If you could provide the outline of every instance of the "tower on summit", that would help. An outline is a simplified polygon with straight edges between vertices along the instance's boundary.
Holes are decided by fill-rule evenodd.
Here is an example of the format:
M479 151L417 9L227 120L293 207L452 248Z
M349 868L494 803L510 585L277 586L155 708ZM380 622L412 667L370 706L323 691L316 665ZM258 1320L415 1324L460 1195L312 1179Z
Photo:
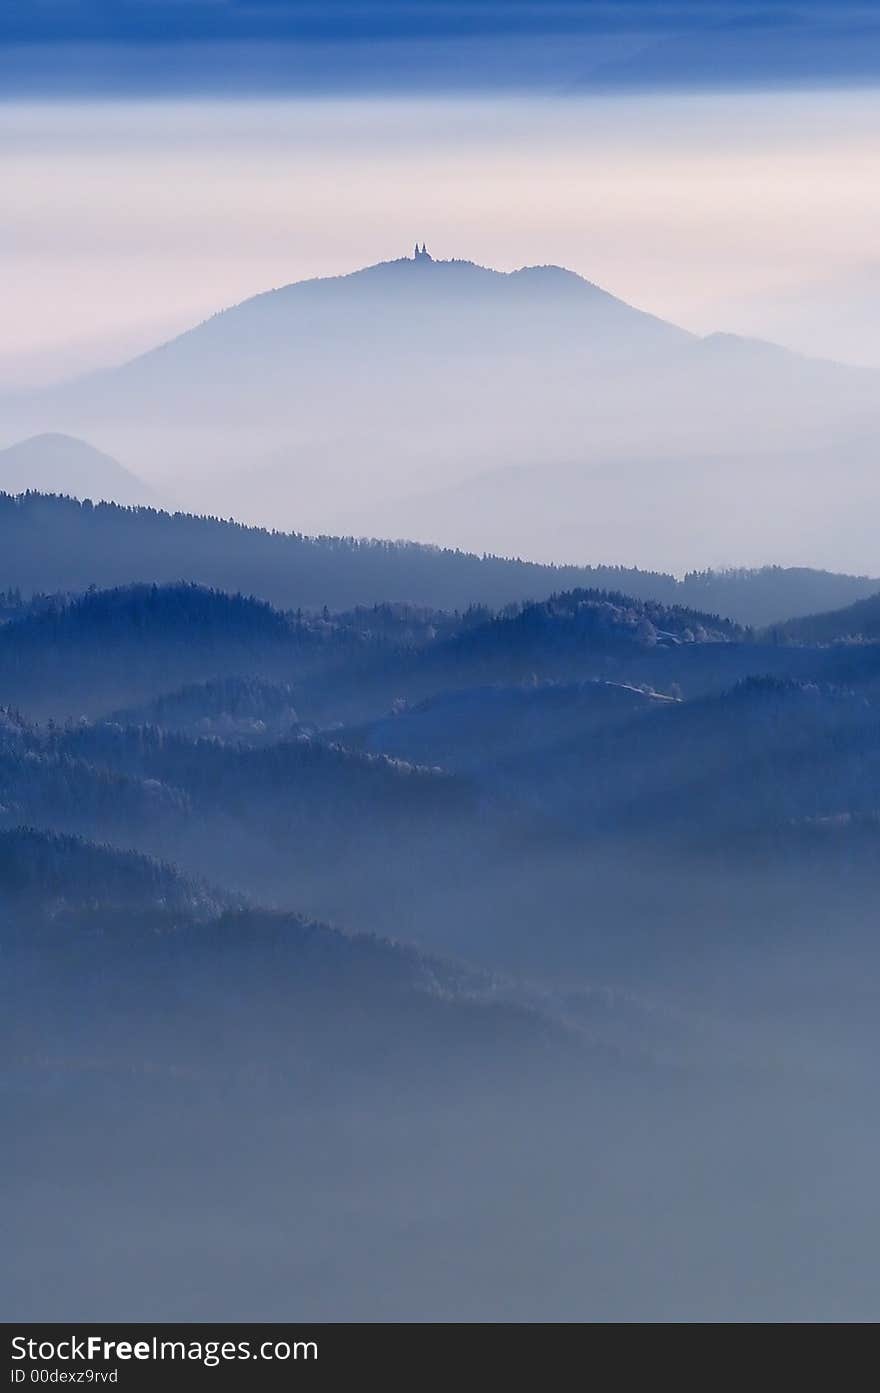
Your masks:
M414 260L417 261L421 260L428 261L434 260L427 250L424 241L420 250L418 242L415 244L414 255Z

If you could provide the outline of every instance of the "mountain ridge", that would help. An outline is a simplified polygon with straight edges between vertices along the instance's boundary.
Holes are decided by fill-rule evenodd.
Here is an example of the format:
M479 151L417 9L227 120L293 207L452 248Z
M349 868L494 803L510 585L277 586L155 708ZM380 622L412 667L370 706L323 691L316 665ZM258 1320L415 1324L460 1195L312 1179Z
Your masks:
M141 582L172 585L185 578L210 588L253 595L283 609L334 610L397 602L448 611L545 599L554 591L596 587L724 615L746 625L765 626L869 597L880 589L880 579L798 567L689 571L681 581L669 573L617 566L547 564L424 544L271 530L221 517L111 504L93 505L57 495L10 496L0 492L0 590L19 590L22 596L78 593L94 586L105 589Z

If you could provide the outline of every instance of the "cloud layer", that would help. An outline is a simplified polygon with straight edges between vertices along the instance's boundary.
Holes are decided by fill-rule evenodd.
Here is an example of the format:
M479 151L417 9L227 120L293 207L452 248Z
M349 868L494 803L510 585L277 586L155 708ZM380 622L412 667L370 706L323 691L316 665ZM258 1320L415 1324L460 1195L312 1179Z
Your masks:
M673 6L662 0L512 0L363 0L164 0L109 5L93 0L8 0L0 17L0 90L10 96L26 93L107 95L200 92L232 93L448 90L620 90L694 87L713 89L846 82L874 83L880 76L880 17L870 4L824 0L768 0L749 8L728 0L686 0Z

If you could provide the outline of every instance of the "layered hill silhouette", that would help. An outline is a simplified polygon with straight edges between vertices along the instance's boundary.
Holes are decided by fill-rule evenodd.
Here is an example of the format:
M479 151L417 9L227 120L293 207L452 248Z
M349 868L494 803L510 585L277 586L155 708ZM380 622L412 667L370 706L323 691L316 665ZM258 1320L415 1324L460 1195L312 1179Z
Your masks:
M679 564L683 548L698 567L726 557L800 564L809 557L838 569L866 569L873 555L865 516L878 502L870 462L880 420L876 375L719 333L702 339L630 306L573 273L548 265L504 274L466 261L402 258L336 278L297 283L250 298L128 364L20 402L13 415L24 428L98 435L149 481L164 480L183 504L303 531L399 535L553 559L635 560L663 569ZM479 543L469 515L481 510Z
M510 1066L509 1050L522 1059L548 1041L563 1042L563 1029L531 1008L501 998L492 978L384 938L346 933L298 915L261 910L186 879L166 864L78 839L20 828L0 832L0 935L7 964L2 990L6 1027L13 1032L7 1065L18 1069L33 1054L64 1074L74 1090L94 1071L108 1078L148 1068L168 1078L187 1074L224 1083L282 1079L301 1088L317 1078L339 1090L381 1068L389 1079L416 1078L427 1069L467 1067L467 1059ZM26 992L28 1010L17 1007Z
M767 904L772 943L793 916L815 939L844 904L857 942L879 853L875 775L880 745L877 702L880 644L791 642L754 634L719 616L600 590L563 592L495 614L396 611L296 614L244 596L182 585L135 585L27 606L0 627L0 690L9 704L0 718L0 829L25 825L89 838L179 863L186 873L284 910L380 933L405 925L407 936L433 950L520 970L642 976L658 969L691 972L698 943L713 951L735 940L737 921Z
M648 686L669 694L677 683L689 695L721 688L761 666L763 670L792 675L813 670L814 655L795 646L756 641L730 619L596 589L557 592L547 599L508 607L498 616L479 609L457 614L405 615L389 623L387 612L281 612L263 601L189 584L133 585L23 605L0 629L0 681L6 702L39 719L93 718L132 708L159 714L155 702L173 701L180 688L196 688L190 710L210 719L218 714L218 699L235 705L234 684L245 676L292 690L300 722L351 722L380 715L396 701L417 702L439 691L541 680L572 682L595 678Z
M748 631L724 616L611 591L576 589L501 609L446 612L390 605L341 612L283 610L246 595L180 583L140 584L9 605L0 633L0 691L7 706L0 723L0 825L79 835L178 863L184 872L281 910L374 932L400 932L432 951L524 971L643 979L654 971L689 974L701 957L737 943L739 921L766 913L770 944L788 943L792 916L816 942L843 905L859 945L876 861L879 644L793 641ZM80 519L153 526L160 515L31 500L9 506L19 523L34 507ZM197 523L223 538L252 535L223 525ZM259 534L268 547L292 542Z
M193 683L163 694L139 706L111 712L107 719L112 723L123 725L152 725L182 734L199 737L212 736L241 743L258 744L294 734L300 727L295 705L294 689L289 682L272 682L259 678L230 675L200 683Z
M347 746L381 752L425 765L434 765L492 780L501 764L527 750L533 754L554 748L565 737L596 729L604 731L671 699L634 687L599 681L563 683L548 681L516 685L491 685L444 692L394 712L364 726L347 728L341 735Z
M640 719L565 736L556 748L523 750L509 760L509 771L526 788L550 798L557 811L565 807L581 829L598 817L602 827L642 832L660 840L687 827L694 847L702 837L730 839L753 828L752 850L761 846L769 862L780 840L800 824L810 824L820 832L858 818L875 818L878 811L874 774L880 750L880 710L875 697L822 684L754 676L719 694L689 702L656 704Z
M0 493L0 593L20 592L20 598L125 586L134 581L167 584L186 580L217 589L254 595L284 609L337 611L382 605L382 613L357 616L362 629L389 624L388 605L407 608L396 625L427 621L431 616L415 616L415 608L450 611L544 599L555 590L600 588L725 616L742 624L760 626L852 603L876 593L880 580L805 568L761 567L753 570L691 571L681 581L671 574L615 565L545 566L505 557L357 537L314 537L244 526L231 520L139 508L83 504L68 498L32 495L15 498Z

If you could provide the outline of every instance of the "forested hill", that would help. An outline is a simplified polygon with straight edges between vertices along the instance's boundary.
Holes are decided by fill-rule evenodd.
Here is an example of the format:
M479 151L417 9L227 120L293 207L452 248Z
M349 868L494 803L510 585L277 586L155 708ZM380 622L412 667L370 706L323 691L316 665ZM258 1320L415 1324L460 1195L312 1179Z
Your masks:
M772 638L801 643L832 643L848 640L875 642L880 640L880 593L875 592L870 596L843 608L793 619L784 624L773 626Z
M28 1007L13 1035L12 1067L34 1060L63 1068L68 1081L96 1067L105 1079L115 1071L192 1072L228 1081L236 1076L309 1080L318 1071L338 1085L342 1075L366 1077L378 1070L400 1081L409 1072L418 1081L426 1067L447 1068L459 1050L463 1064L483 1066L514 1048L520 1068L526 1051L565 1039L560 1026L508 993L505 1001L498 978L375 935L345 932L295 913L266 910L206 889L147 857L94 844L77 838L19 828L0 832L0 942L15 971L0 982L0 1004L8 1020L15 1005L15 989L26 989Z
M382 713L399 693L413 699L468 682L529 680L536 670L559 681L594 676L616 661L635 662L640 682L658 667L647 654L668 648L725 646L745 637L739 626L715 616L604 591L580 589L556 594L543 601L506 607L498 617L480 607L458 616L388 607L332 614L282 613L265 602L184 582L172 586L138 584L27 606L0 626L0 689L3 699L39 719L106 715L108 711L140 707L188 687L201 687L199 717L217 718L218 703L233 715L237 700L231 688L211 688L218 680L248 678L283 686L295 683L305 702L300 719L349 719Z
M24 594L115 587L135 581L170 583L186 580L228 591L255 595L282 608L342 610L390 601L456 611L478 602L494 608L575 586L620 587L632 573L652 591L676 586L673 577L608 568L554 567L495 557L485 557L409 543L275 533L213 518L85 502L30 493L16 498L0 494L0 589L19 588Z
M252 594L284 609L339 610L396 601L441 610L463 610L474 604L500 608L511 603L544 598L556 591L583 588L623 591L635 597L722 614L744 624L765 625L799 615L847 605L876 591L878 581L811 570L767 567L758 570L691 573L682 582L670 575L615 566L550 566L493 556L481 556L412 543L276 533L223 520L29 493L16 498L0 493L0 591L30 595L126 585L134 581L170 583L186 580L232 592Z
M99 902L106 911L120 914L153 910L185 916L197 922L238 906L231 895L211 891L198 882L187 880L169 865L133 852L122 852L74 837L21 827L0 829L0 904L7 914L39 913L49 922L65 909L85 913Z

